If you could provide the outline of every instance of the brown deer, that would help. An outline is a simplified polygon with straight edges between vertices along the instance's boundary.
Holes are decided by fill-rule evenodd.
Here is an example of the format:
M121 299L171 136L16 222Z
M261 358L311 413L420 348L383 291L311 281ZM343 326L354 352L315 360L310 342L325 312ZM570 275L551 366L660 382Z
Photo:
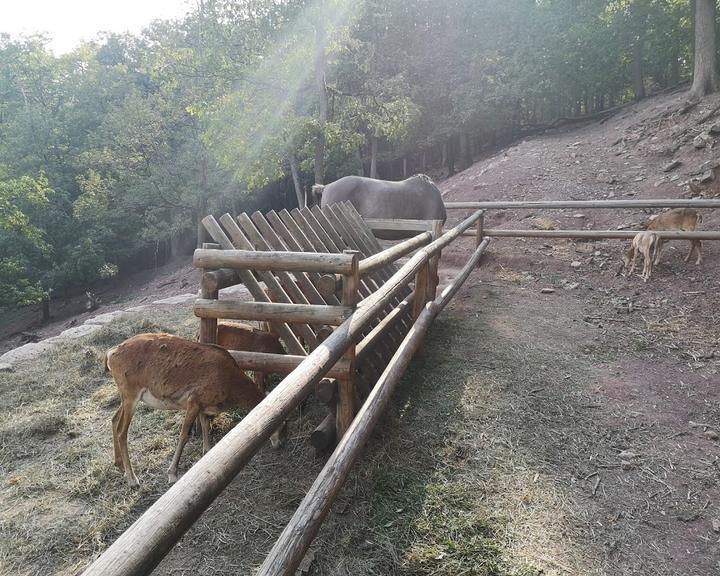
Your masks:
M240 323L220 322L217 327L217 344L228 350L243 351L278 354L286 354L277 335L273 332L263 329L255 328L247 324ZM262 390L266 390L266 374L256 370L253 374L255 382Z
M688 231L692 231L696 230L696 225L700 219L696 210L688 208L679 208L670 210L659 215L652 219L647 227L648 231L670 231L675 230ZM691 246L690 251L685 259L687 263L692 256L694 250L697 250L697 255L696 266L702 262L702 246L700 240L691 240ZM655 249L655 256L653 266L659 263L664 241L662 237L658 237Z
M659 238L654 232L642 231L637 234L633 239L631 247L626 250L624 257L624 262L623 271L629 269L628 275L632 275L636 266L637 257L639 253L643 255L644 259L644 266L641 276L646 283L651 276L657 246Z
M209 449L209 430L208 415L214 415L232 408L253 408L264 399L265 393L237 365L230 354L219 346L198 343L168 334L139 334L108 351L105 358L106 368L111 372L120 394L121 404L112 419L114 458L115 465L124 472L129 485L139 485L138 480L131 467L127 444L128 430L138 401L142 401L155 409L184 410L185 414L176 451L168 471L169 483L177 480L177 467L192 424L196 418L200 418L203 440L203 454ZM274 448L281 444L280 435L285 432L285 424L270 439Z

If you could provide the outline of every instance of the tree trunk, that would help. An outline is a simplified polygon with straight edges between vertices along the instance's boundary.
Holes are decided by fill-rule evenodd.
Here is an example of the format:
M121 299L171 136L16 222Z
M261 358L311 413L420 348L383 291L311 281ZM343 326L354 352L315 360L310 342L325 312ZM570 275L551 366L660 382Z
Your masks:
M315 77L316 88L319 105L319 125L315 149L314 172L315 184L323 184L325 173L324 165L325 145L325 126L328 116L328 101L326 85L326 70L327 62L325 46L325 31L322 23L318 21L316 25L316 44Z
M366 175L365 174L363 156L362 151L360 147L356 147L356 156L358 164L358 170L357 175L362 176Z
M377 178L377 164L378 142L378 138L375 136L371 136L371 151L370 174L370 178Z
M197 240L196 247L201 249L206 237L205 230L202 220L207 214L208 199L209 195L208 172L208 162L207 155L203 152L201 157L200 192L200 196L197 207Z
M408 175L408 164L407 157L403 157L402 162L402 174L403 179L407 179Z
M454 143L452 137L446 141L446 157L448 173L448 176L455 174L455 156Z
M460 169L464 170L472 165L472 153L469 135L467 132L462 132L459 137L460 149Z
M289 161L293 183L298 204L299 209L307 206L307 203L305 199L302 186L300 180L299 172L296 159L292 152L289 156Z
M643 70L643 66L642 62L643 58L643 45L644 39L642 35L635 39L632 48L632 66L633 88L636 102L645 98L646 94L644 85Z
M677 86L680 82L680 60L679 55L675 54L672 59L670 65L670 71L669 86Z
M716 14L715 0L695 0L695 15L694 19L695 37L695 55L693 83L690 94L694 97L701 97L716 91L718 86L718 81L716 67L716 42L715 38Z
M50 292L44 292L42 299L42 315L41 320L43 324L49 323L50 319Z

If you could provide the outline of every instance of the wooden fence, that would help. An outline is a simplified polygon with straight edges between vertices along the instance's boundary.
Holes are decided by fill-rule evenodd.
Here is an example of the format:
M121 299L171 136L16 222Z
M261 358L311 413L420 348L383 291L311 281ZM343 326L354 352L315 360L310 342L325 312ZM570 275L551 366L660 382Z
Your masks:
M398 380L437 313L446 305L478 262L490 239L480 239L467 265L451 285L436 299L438 261L442 250L481 220L482 211L477 211L444 234L436 223L408 240L384 250L351 204L339 204L328 207L238 216L207 217L203 223L215 242L195 252L194 264L202 269L201 294L193 310L201 319L201 340L215 342L218 318L262 319L270 322L290 354L285 356L235 351L231 352L241 367L288 374L277 387L164 494L84 572L88 575L110 576L148 574L263 445L280 424L312 391L329 403L331 411L313 435L318 443L331 444L331 434L340 442L331 459L303 504L261 569L261 574L293 574ZM241 281L256 301L248 303L219 297L219 290ZM414 252L399 269L396 260ZM304 534L298 538L298 525Z
M258 572L261 576L293 575L412 357L421 344L431 322L448 303L478 263L492 236L631 238L637 231L552 230L485 230L483 209L510 209L652 208L665 207L718 208L720 200L622 200L618 201L468 202L447 204L447 208L475 211L444 234L438 221L363 220L349 202L328 207L238 216L207 217L203 223L215 242L195 252L194 265L202 269L201 296L193 308L201 323L201 341L212 343L216 340L218 318L268 321L284 343L288 355L231 351L240 367L287 374L280 384L211 450L187 472L85 571L86 576L148 575L189 528L256 453L289 414L312 392L328 404L331 411L312 435L316 446L338 445ZM474 251L457 278L436 298L438 260L444 248L466 234L476 239ZM403 230L417 235L384 251L371 231ZM253 297L253 302L219 298L220 289L242 282ZM667 238L720 239L720 232L661 232ZM398 268L398 259L413 254Z
M649 199L647 200L600 200L578 201L505 201L483 202L449 202L445 204L447 210L475 210L526 209L550 210L563 209L601 209L692 208L707 209L720 207L720 199ZM482 216L477 222L475 231L465 231L464 236L489 237L559 238L569 239L631 239L637 234L638 230L545 230L523 229L485 229ZM430 229L433 221L373 219L366 221L373 232L394 231L414 232ZM720 240L720 231L654 231L665 240Z

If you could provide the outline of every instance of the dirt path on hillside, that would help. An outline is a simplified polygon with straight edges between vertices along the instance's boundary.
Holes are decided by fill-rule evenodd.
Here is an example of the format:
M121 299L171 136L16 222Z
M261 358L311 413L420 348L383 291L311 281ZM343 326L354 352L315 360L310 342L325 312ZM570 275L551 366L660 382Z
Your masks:
M720 572L720 455L717 438L720 427L720 272L718 243L704 242L705 262L701 267L682 262L688 246L671 243L650 282L616 276L623 243L616 241L589 242L503 239L494 242L480 283L460 298L456 306L462 317L478 314L495 340L491 347L478 338L480 350L493 356L516 353L499 364L505 367L519 362L526 375L498 390L478 378L478 433L488 438L501 473L518 452L537 477L523 471L503 485L534 493L533 486L549 475L553 489L561 492L567 550L554 548L554 538L539 537L531 499L525 503L501 484L489 499L511 516L522 537L510 546L511 555L530 559L546 573L676 575L707 575ZM697 150L687 138L704 130L698 122L715 103L703 103L695 118L674 114L684 95L659 98L630 108L609 122L527 140L449 179L443 185L446 201L522 199L581 199L716 196L716 182L702 185L692 179L717 161L712 147ZM486 227L562 229L640 228L653 211L648 210L522 211L492 211L486 217ZM444 266L459 265L468 252L456 245L444 253ZM720 229L720 210L703 211L702 229ZM680 160L680 169L663 172L670 159ZM488 463L481 473L493 475L498 469ZM501 440L491 440L495 429Z
M523 256L506 255L507 248L496 244L479 277L458 298L448 313L466 337L474 339L480 368L465 386L464 445L457 448L468 460L461 473L465 481L485 485L478 507L487 514L509 518L506 556L515 567L529 566L543 574L652 575L710 575L720 570L719 534L720 524L720 450L714 433L720 423L720 399L717 392L719 362L713 358L688 362L679 350L668 354L664 335L649 341L643 312L619 314L607 297L595 298L598 289L588 286L541 295L549 276L508 278L508 269L524 269Z

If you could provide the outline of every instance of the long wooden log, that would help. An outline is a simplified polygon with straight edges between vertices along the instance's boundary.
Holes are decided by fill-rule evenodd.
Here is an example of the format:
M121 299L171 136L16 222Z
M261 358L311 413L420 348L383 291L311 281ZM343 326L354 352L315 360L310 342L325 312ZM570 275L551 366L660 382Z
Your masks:
M497 229L484 229L484 235L488 237L516 237L539 238L570 238L593 239L632 239L640 230L519 230ZM714 231L657 231L652 231L666 240L720 240L720 232ZM468 231L463 235L476 237L475 231Z
M432 240L432 232L425 232L393 246L377 254L367 257L360 262L360 275L365 276L374 271L384 267L424 245L429 244Z
M602 200L572 201L560 200L530 201L456 202L445 202L446 209L471 209L475 210L482 209L601 209L624 208L674 208L678 207L693 208L720 208L720 199L646 199L641 200Z
M489 241L487 238L477 249L460 273L438 299L427 304L383 373L353 422L346 435L342 438L257 573L256 576L288 576L293 574L318 531L331 506L345 481L351 468L373 431L392 395L397 383L403 375L413 356L422 343L425 335L432 322L461 286L476 266Z
M306 356L287 355L242 351L228 350L233 357L240 368L248 370L286 375L290 373L298 367L304 360ZM342 357L327 373L327 378L339 378L347 375L351 367L351 363Z
M347 255L325 253L321 254L301 252L275 252L236 250L211 250L197 249L194 254L193 261L193 266L200 268L227 268L269 271L308 272L347 274L352 270L352 259Z
M420 233L426 231L431 227L430 220L391 219L364 219L372 231L403 231L416 232Z
M198 298L195 303L193 312L196 316L202 318L233 319L290 323L325 324L333 326L340 326L352 313L352 308L345 306L333 306L254 302L247 302L232 300L215 300Z
M188 529L232 480L289 415L312 390L315 385L342 356L346 350L395 295L405 288L428 258L457 238L474 223L480 215L476 213L429 245L421 249L406 263L376 292L364 300L350 318L333 332L322 345L316 349L257 406L168 490L83 573L87 576L141 576L150 573Z

